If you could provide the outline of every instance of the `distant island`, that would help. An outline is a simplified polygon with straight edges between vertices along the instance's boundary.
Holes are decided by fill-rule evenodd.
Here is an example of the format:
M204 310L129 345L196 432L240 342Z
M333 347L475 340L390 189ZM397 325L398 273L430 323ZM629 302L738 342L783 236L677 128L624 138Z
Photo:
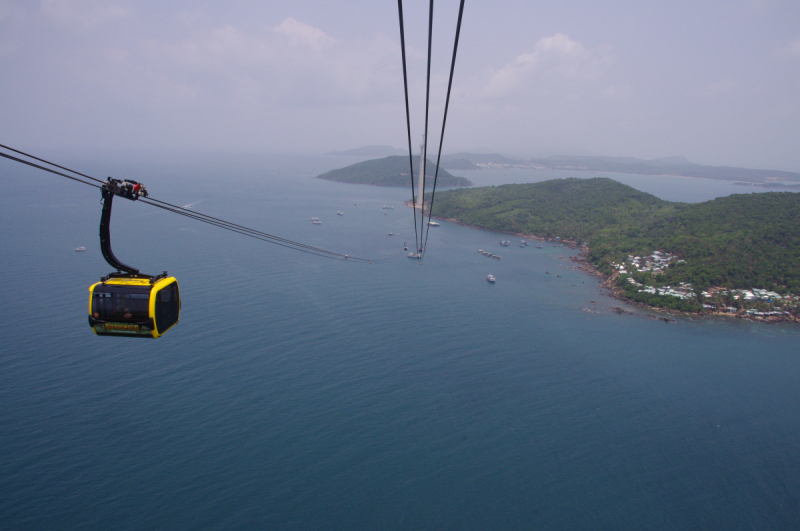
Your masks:
M740 181L744 184L754 184L765 187L777 187L800 188L800 173L775 170L767 170L740 168L723 166L707 166L694 163L681 156L666 157L647 160L628 157L614 157L560 156L526 159L513 159L497 154L479 154L464 152L442 156L442 166L447 169L464 170L495 169L520 169L524 168L550 170L596 171L629 174L658 175L671 175L689 177Z
M396 155L402 155L407 152L403 150L397 149L387 145L370 145L348 150L329 152L325 155L342 156L369 157L382 157Z
M411 187L411 182L409 172L409 160L407 156L391 156L383 158L364 161L339 169L333 170L318 176L318 178L333 181L358 184L364 184L382 186L392 186ZM465 178L455 176L440 167L438 175L437 185L444 187L467 187L472 186L472 182ZM435 169L435 164L427 159L426 168L426 173L430 178L431 184ZM414 156L414 175L418 175L419 167L419 157Z
M797 320L800 315L800 211L800 193L784 192L733 195L695 204L669 202L607 178L580 179L570 178L531 184L519 184L444 191L436 196L434 217L448 219L472 226L539 238L583 249L582 259L589 268L603 276L620 297L654 307L694 312L724 312L761 319Z
M441 168L452 170L512 169L564 170L649 175L668 175L733 181L737 184L770 188L800 188L800 173L786 171L753 169L723 166L708 166L694 163L681 156L662 157L648 160L628 157L590 156L559 156L528 158L512 158L496 153L483 153L459 152L441 155ZM392 156L404 156L408 151L385 145L370 145L353 149L326 153L328 155L373 158Z

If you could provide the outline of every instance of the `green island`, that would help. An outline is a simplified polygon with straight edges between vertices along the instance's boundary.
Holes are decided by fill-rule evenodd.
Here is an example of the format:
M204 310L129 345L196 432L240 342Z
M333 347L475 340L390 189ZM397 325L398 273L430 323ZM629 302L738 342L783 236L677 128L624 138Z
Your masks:
M339 169L332 170L319 176L317 178L339 182L385 186L412 186L409 174L409 160L407 156L390 156L383 158L364 161ZM449 187L467 187L472 186L472 182L465 178L455 176L440 167L436 186ZM426 175L430 176L430 184L434 174L436 166L429 158L426 163ZM415 176L418 175L419 165L419 157L413 158Z
M653 307L692 312L720 312L771 320L797 320L800 310L800 233L800 194L789 192L738 194L701 203L680 203L665 201L608 178L579 179L569 178L530 184L518 184L444 191L436 195L434 216L482 228L552 240L583 249L581 258L589 268L603 276L620 297Z

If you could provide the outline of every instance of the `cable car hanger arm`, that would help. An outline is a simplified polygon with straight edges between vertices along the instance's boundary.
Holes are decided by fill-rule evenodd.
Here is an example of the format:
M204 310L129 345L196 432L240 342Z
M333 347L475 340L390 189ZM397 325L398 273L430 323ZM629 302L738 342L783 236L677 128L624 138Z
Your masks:
M115 256L111 248L110 233L110 222L114 196L117 195L133 201L137 200L140 195L147 197L147 192L143 185L134 181L121 181L108 177L107 181L102 185L101 190L103 206L99 231L101 252L107 263L117 270L117 273L111 273L108 277L129 276L147 278L153 280L153 276L141 274L139 270L123 263Z

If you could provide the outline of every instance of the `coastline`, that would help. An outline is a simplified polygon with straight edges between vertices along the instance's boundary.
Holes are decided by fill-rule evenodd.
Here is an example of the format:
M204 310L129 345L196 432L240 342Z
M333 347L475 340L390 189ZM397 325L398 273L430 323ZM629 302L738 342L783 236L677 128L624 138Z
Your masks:
M601 286L609 296L626 304L648 310L670 315L693 317L722 317L735 318L760 323L800 323L800 319L794 317L778 316L762 317L749 315L743 312L732 313L704 310L692 312L661 308L634 301L624 296L621 289L616 285L616 275L609 276L599 271L588 261L587 256L590 249L582 246L577 242L566 240L560 240L561 244L572 249L581 249L579 253L570 257L570 261L578 265L578 269L589 275L598 277ZM544 242L553 241L538 235L500 231L466 223L454 218L447 218L434 215L430 218L450 222L468 228L515 236L528 240L534 240ZM633 314L620 308L611 308L615 313L624 314ZM406 206L415 208L410 201L405 201ZM671 322L668 318L663 320Z
M631 300L623 295L622 291L616 284L617 275L607 275L599 271L587 260L588 248L583 248L579 254L570 257L570 261L579 264L578 268L588 274L598 277L601 281L601 287L605 289L609 296L630 305L649 310L679 316L706 317L727 317L741 319L761 323L800 323L800 319L795 317L777 316L762 317L749 315L743 312L732 313L717 311L710 311L704 310L693 312L662 308ZM626 313L623 311L615 313Z

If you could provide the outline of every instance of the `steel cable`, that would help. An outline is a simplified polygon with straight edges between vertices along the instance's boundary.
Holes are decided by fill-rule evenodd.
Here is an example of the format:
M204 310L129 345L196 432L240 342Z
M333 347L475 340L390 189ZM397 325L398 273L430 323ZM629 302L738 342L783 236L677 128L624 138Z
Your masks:
M430 224L434 201L439 169L448 110L456 59L465 0L461 0L460 5L454 42L454 46L445 105L436 166L431 201L428 211L429 211L428 222L423 245L423 256L427 245L427 241L430 228ZM425 228L424 219L424 207L423 210L423 228ZM421 255L420 260L424 259Z
M399 25L400 29L401 52L403 73L405 101L409 158L410 174L412 194L412 205L414 216L415 249L419 249L419 242L415 204L416 199L415 194L413 164L413 158L411 136L410 114L408 92L406 56L404 33L404 19L402 5L402 0L398 0Z
M382 262L392 258L382 259L371 259L352 256L327 250L298 242L253 229L198 212L189 210L177 205L149 197L140 197L139 200L146 204L227 230L262 241L290 249L325 258L355 262ZM96 184L8 154L0 152L0 156L71 180L97 188L102 188L103 181L4 145L0 144L0 147L66 171L101 184Z

